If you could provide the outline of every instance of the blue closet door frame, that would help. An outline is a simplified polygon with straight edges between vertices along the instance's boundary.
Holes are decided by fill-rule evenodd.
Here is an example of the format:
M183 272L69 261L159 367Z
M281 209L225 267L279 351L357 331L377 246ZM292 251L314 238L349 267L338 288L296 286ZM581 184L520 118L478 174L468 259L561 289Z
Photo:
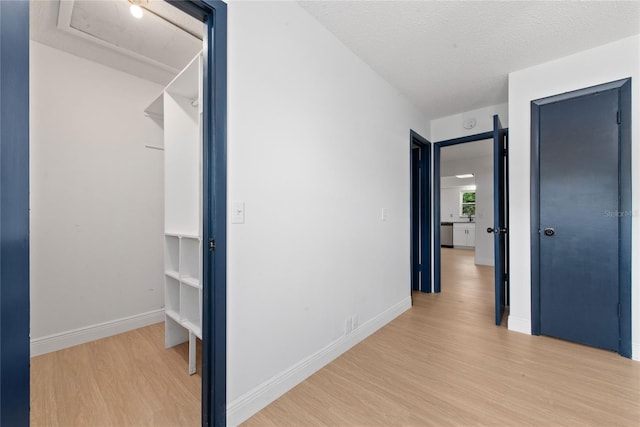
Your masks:
M631 150L631 130L632 122L631 99L631 78L620 80L541 99L531 101L531 173L530 180L531 230L531 334L540 336L540 186L540 107L547 104L617 88L619 92L620 125L619 130L619 189L620 193L619 212L632 213ZM632 226L631 215L623 215L619 216L619 302L620 306L619 321L619 354L628 358L632 356L631 333L632 310L631 303L631 246Z
M417 290L413 281L417 276L421 278L419 290L424 293L431 293L431 249L430 245L431 239L430 215L431 205L430 197L431 169L431 143L426 139L413 130L410 130L410 150L415 145L420 153L420 159L415 162L419 164L420 171L418 180L420 184L417 189L412 188L411 225L412 223L411 242L412 253L411 258L412 270L411 274L412 280L412 290ZM414 223L414 196L417 196L421 214L419 220L421 233L413 227ZM420 250L420 256L418 257L413 253L416 247L416 242L419 242ZM418 272L414 271L416 261L419 261L420 269ZM414 168L414 161L412 156L411 168Z
M29 0L0 1L0 426L29 426L29 357L29 119ZM209 251L209 244L204 245L202 400L202 426L226 426L226 185L227 7L224 2L215 0L167 0L173 5L207 24L206 47L204 51L204 86L203 113L204 117L203 178L203 237L214 243L215 251Z
M29 388L30 374L29 303L29 5L27 0L14 1L0 1L0 426L29 426L30 393Z

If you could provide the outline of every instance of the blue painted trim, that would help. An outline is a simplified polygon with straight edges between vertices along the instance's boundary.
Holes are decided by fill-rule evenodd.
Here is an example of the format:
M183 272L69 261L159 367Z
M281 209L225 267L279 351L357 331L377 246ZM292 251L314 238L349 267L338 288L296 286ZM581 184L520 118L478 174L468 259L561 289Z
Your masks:
M202 426L225 426L227 401L226 388L226 370L227 294L226 271L227 243L226 226L227 212L227 4L221 1L207 0L195 0L188 2L175 1L182 10L207 22L207 33L203 55L204 61L203 115L204 119L203 138L203 235L205 244L203 246L203 338L202 367ZM212 239L215 243L215 251L209 251L209 243Z
M433 291L437 293L441 292L441 237L440 233L441 215L441 208L440 206L441 190L440 167L441 143L434 143L433 162L433 228L434 232L433 245L433 267L434 271L433 276Z
M504 196L505 189L504 185L505 181L504 154L504 135L498 115L493 115L493 164L494 206L494 227L500 229L505 228L505 194ZM505 234L498 233L494 235L494 292L495 322L498 327L501 323L505 306L505 243Z
M410 148L411 170L411 185L410 216L411 240L410 244L411 252L411 290L416 291L420 290L420 272L417 266L420 265L419 249L420 235L420 229L416 222L419 211L420 201L419 184L419 170L420 166L419 159L420 149L412 146L413 145L410 141L411 150Z
M532 101L531 104L531 150L530 157L531 161L530 174L530 219L531 259L531 333L534 335L540 335L540 243L539 237L540 221L540 182L539 178L540 162L540 147L539 128L540 106Z
M420 220L420 228L422 231L420 263L422 267L420 272L421 278L421 284L420 291L424 293L431 293L431 233L430 220L431 204L430 200L431 162L431 143L426 139L413 130L410 130L410 148L413 143L418 146L421 154L419 179L422 184L418 195L420 202L420 207L422 214ZM411 237L416 240L416 235Z
M445 140L434 143L441 147L457 145L470 142L474 142L489 139L493 139L493 135L494 135L493 131L489 131L483 133Z
M440 151L442 147L450 146L489 139L493 139L493 131L446 140L434 143L433 164L433 222L434 226L433 253L433 269L434 273L433 286L434 292L441 292L441 243L440 228L441 218L440 211L441 207L440 198L440 187L441 183L440 174Z
M29 426L30 393L29 302L29 2L22 1L0 1L0 426Z
M630 214L620 217L620 261L619 270L621 311L620 316L620 345L619 352L622 356L632 358L632 300L631 296L632 282L632 260L631 256L632 246L632 218ZM632 126L631 101L631 78L625 80L620 89L620 110L621 114L620 135L620 212L632 212L632 147L631 130Z
M532 101L531 106L531 267L531 308L532 334L540 335L540 257L539 234L540 220L539 216L540 204L540 194L539 181L540 177L539 154L540 145L539 130L540 123L539 116L539 108L544 105L615 89L619 89L621 119L619 140L620 174L620 212L632 212L631 173L631 128L632 124L631 105L631 77L558 95ZM626 357L631 357L631 318L632 314L631 297L631 247L632 223L630 215L624 215L620 217L619 255L619 300L620 304L619 331L620 335L619 354Z

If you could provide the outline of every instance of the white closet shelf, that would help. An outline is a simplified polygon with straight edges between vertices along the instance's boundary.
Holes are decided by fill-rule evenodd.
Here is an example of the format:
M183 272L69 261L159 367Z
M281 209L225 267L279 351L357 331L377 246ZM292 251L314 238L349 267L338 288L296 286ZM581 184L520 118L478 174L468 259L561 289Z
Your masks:
M166 272L165 270L165 275L172 278L176 280L180 280L178 271L172 270L167 270Z
M201 327L192 322L188 321L182 321L181 324L187 329L192 332L200 339L202 339L202 336Z
M182 323L180 319L180 316L178 312L173 310L165 309L165 314L169 317L175 321L179 323Z
M180 280L183 284L190 286L194 288L199 289L201 288L200 284L200 280L198 278L190 277L181 277Z
M196 338L202 338L202 265L203 249L202 236L202 125L199 107L202 103L202 57L199 53L190 63L165 89L161 98L156 99L148 109L147 114L156 114L161 101L163 118L165 179L164 183L165 205L165 308L166 312L165 333L165 346L168 348L189 341L189 375L196 372Z

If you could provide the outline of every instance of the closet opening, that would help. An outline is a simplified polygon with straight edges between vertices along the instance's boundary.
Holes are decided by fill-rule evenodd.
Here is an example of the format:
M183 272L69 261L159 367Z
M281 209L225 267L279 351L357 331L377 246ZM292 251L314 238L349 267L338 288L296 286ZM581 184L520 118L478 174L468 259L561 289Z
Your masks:
M211 271L210 241L219 238L219 265L225 265L225 235L216 221L225 221L223 196L217 205L212 195L224 196L225 179L224 124L214 128L213 120L225 115L226 93L215 89L226 86L226 40L226 13L224 3L116 0L30 2L30 218L31 424L98 425L200 424L224 419L224 411L214 414L213 405L223 399L224 377L213 378L225 359L212 353L210 299L216 292L224 294L224 276ZM214 276L222 278L219 291L208 288ZM214 63L213 52L222 63Z

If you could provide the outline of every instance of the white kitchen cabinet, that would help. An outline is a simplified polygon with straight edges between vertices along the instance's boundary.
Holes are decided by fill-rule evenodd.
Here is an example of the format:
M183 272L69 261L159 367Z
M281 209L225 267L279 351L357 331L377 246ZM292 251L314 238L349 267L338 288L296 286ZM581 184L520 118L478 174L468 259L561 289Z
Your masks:
M453 228L453 243L454 247L469 248L475 247L475 223L454 223Z

